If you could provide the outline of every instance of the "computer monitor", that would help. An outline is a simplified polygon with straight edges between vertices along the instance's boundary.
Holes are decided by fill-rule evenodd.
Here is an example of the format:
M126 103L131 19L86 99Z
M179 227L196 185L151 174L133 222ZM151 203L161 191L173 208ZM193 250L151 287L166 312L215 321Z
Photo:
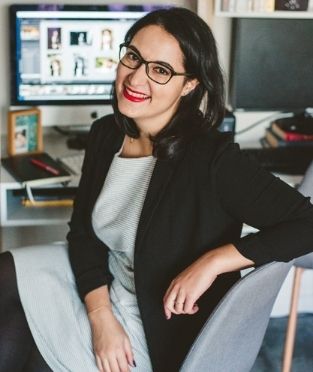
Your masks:
M123 40L126 32L134 22L149 11L166 6L150 5L133 5L77 6L53 4L47 5L40 4L34 5L19 4L10 6L10 55L11 77L11 105L49 105L98 104L109 103L112 83L115 78L115 72L118 61L119 45Z
M275 111L279 110L290 111L302 111L308 107L313 107L313 19L255 19L243 18L234 20L233 27L232 56L230 74L230 103L233 109L237 109L261 111Z

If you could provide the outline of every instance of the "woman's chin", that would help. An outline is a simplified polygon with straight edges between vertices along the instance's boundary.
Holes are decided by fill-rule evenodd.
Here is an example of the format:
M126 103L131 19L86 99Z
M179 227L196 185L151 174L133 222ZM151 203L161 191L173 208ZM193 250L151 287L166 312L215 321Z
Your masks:
M121 114L122 114L130 118L134 119L139 116L140 116L141 109L137 106L134 105L134 104L126 102L123 100L118 102L118 108Z

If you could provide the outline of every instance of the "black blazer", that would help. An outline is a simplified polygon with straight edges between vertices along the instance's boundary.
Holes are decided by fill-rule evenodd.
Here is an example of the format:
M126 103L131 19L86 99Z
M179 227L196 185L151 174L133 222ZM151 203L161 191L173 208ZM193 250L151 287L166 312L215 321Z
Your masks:
M198 314L173 316L170 321L165 318L162 299L171 281L185 268L207 251L227 243L233 243L243 255L253 260L257 265L274 260L286 261L311 251L313 244L313 208L309 200L285 183L262 169L240 152L238 145L232 143L227 135L213 131L190 142L175 160L157 160L146 196L136 235L134 263L136 292L153 368L156 372L177 371L191 344L208 316L225 293L239 277L238 271L220 275L209 290L198 301L200 309ZM122 145L124 136L110 115L95 122L91 129L81 179L76 198L68 236L70 260L76 280L79 294L82 300L89 291L105 284L109 284L113 278L108 269L108 247L96 237L91 225L91 212L102 187L114 154ZM260 229L258 233L240 238L243 222Z

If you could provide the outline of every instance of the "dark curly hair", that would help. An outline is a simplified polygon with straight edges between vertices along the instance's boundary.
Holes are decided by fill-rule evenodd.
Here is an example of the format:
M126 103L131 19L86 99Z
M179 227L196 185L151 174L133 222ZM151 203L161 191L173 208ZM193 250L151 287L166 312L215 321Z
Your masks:
M137 32L150 25L158 25L177 39L184 56L184 66L187 73L191 74L192 78L197 78L199 82L195 89L185 96L181 97L180 103L176 112L172 118L160 132L150 138L153 144L153 155L160 159L168 159L173 157L188 143L197 136L207 133L210 129L217 128L223 119L225 111L224 88L223 74L220 68L215 40L209 26L195 13L185 8L173 8L157 10L147 14L132 25L125 36L125 42L129 44ZM139 131L134 121L119 112L114 83L112 93L112 101L115 119L119 127L129 136L135 138L139 138Z

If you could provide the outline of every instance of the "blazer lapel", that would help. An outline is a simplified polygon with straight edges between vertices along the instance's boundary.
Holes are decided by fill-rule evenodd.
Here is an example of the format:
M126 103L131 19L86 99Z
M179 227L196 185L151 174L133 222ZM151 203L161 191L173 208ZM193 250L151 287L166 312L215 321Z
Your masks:
M144 236L151 221L153 215L160 201L166 190L168 184L170 180L173 175L178 159L173 160L157 160L153 171L140 217L138 225L136 238L135 245L135 251L137 254L141 247Z
M120 133L113 133L103 145L103 150L101 153L101 157L98 159L99 163L95 177L93 181L93 188L91 194L90 210L92 210L101 191L106 177L111 164L115 153L121 148L124 138L124 134Z

